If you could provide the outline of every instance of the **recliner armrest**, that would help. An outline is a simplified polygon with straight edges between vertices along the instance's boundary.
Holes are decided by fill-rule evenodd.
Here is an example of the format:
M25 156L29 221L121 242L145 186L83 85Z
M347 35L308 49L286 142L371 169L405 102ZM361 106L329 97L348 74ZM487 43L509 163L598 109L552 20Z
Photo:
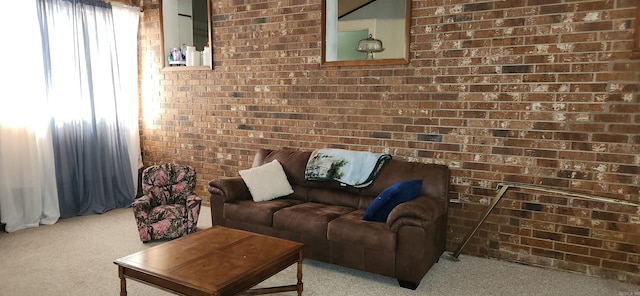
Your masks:
M186 221L187 225L187 233L191 233L196 231L200 211L202 202L202 198L194 194L191 194L186 197L186 203L187 217Z
M189 194L186 198L186 204L187 210L192 210L195 208L199 209L202 203L202 198L198 196L195 194Z
M151 203L152 197L149 195L143 195L133 201L132 206L134 214L139 231L143 228L146 233L146 226L148 223L148 215L152 207Z
M227 177L223 178L214 179L209 182L209 192L213 195L222 195L225 202L236 200L248 200L252 199L250 192L248 188L244 182L241 177Z
M403 225L409 225L423 227L436 219L441 215L445 213L446 209L442 202L435 198L431 198L426 196L420 196L415 199L398 205L391 211L387 219L386 224L392 231L397 232Z
M132 204L132 207L137 211L149 212L151 208L151 203L152 197L149 195L144 195L134 200Z
M201 202L202 200L202 198L194 194L189 194L186 199L187 203Z

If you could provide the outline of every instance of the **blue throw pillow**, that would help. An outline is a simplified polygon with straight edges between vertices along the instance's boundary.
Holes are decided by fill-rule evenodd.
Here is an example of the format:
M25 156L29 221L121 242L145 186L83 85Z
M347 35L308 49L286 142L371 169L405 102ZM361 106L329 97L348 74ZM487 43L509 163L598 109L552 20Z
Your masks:
M422 180L411 180L407 181L401 181L390 186L378 195L374 201L367 208L364 215L363 220L372 221L384 222L393 208L400 204L414 199L419 195L422 185Z

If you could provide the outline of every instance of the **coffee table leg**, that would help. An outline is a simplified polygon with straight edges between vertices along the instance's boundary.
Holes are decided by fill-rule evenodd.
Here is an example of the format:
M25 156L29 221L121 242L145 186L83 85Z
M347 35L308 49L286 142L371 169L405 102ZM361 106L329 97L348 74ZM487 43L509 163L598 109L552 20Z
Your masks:
M299 253L299 257L297 267L297 292L298 296L301 296L303 291L303 287L302 276L303 278L302 270L303 252L302 249Z
M126 281L123 272L123 267L121 266L119 266L120 287L120 296L127 296L126 285Z

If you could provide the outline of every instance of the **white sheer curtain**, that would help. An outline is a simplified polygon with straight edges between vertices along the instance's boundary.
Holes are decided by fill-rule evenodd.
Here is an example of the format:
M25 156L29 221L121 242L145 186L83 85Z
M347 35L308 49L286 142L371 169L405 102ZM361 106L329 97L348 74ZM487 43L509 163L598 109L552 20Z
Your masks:
M139 9L118 5L111 9L100 9L109 6L95 0L29 0L12 2L11 9L0 10L0 24L5 28L0 46L7 53L0 76L0 187L0 221L8 232L39 225L55 223L60 217L103 212L113 208L129 206L135 194L140 154L138 135L137 36ZM39 4L50 6L46 13L50 21L40 22L43 13L39 14ZM76 1L89 5L76 7ZM110 40L103 36L112 35Z
M45 224L54 224L60 216L54 168L53 152L44 82L40 35L35 1L13 1L11 9L0 9L0 22L3 28L20 28L20 30L4 30L1 47L10 49L15 58L4 59L0 86L0 222L5 223L5 230L9 232ZM31 35L34 38L23 38Z
M117 55L118 56L121 87L121 93L115 97L120 103L118 112L123 115L127 133L128 146L132 173L134 184L135 192L137 192L138 178L138 169L143 167L139 137L139 103L138 98L139 94L138 83L138 58L137 51L138 47L137 40L140 8L127 6L116 3L112 3Z

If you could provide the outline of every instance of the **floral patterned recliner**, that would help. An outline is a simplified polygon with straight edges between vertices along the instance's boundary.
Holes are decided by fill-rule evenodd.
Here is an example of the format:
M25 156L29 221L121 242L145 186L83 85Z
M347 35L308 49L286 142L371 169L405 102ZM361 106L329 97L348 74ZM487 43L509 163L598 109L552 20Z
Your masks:
M199 213L201 207L202 199L196 195L194 191L196 183L196 173L194 168L190 166L173 164L163 164L147 167L142 174L142 191L143 195L132 203L140 238L142 242L159 239L174 239L196 231Z

